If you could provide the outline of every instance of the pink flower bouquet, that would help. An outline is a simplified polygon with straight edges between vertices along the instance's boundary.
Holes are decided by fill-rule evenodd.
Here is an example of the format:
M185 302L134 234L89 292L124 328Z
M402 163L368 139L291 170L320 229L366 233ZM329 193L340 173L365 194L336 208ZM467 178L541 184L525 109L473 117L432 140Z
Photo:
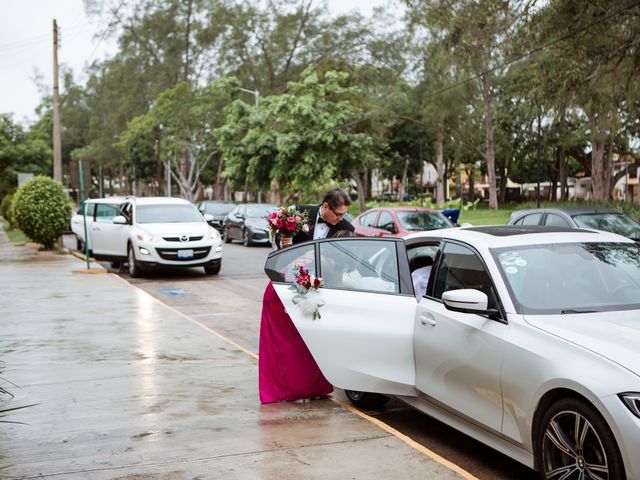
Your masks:
M279 234L283 236L287 236L292 237L301 232L309 232L309 224L308 212L301 212L293 206L285 207L284 206L269 215L267 219L272 235Z

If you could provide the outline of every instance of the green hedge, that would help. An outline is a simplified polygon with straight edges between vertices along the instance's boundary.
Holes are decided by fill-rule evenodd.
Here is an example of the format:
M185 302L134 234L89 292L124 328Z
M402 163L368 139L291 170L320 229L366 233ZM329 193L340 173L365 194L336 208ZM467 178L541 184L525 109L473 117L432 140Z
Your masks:
M7 193L0 203L0 214L9 224L13 226L14 224L12 208L12 202L14 195L13 193Z
M52 247L56 239L60 237L68 225L70 220L72 210L70 200L64 191L61 183L45 176L37 176L22 185L15 194L12 202L13 216L16 224L30 239L43 245L48 248Z

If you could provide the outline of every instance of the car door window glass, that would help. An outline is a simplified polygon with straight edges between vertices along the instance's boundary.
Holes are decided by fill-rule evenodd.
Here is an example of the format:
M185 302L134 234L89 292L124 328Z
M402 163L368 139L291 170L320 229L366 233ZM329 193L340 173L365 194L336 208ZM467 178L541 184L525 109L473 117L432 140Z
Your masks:
M383 211L381 213L377 223L378 223L378 227L377 228L389 231L391 231L395 226L393 218L391 214Z
M325 288L332 288L361 291L368 291L390 293L400 293L397 256L395 243L382 241L342 240L341 241L321 242L320 247L321 270Z
M534 213L536 214L531 214L524 217L523 216L522 222L518 224L520 225L538 225L541 217L543 215L540 213Z
M374 211L368 213L362 218L360 222L362 226L369 227L373 227L378 211Z
M497 298L489 274L487 273L483 263L476 253L469 248L456 244L449 243L445 245L443 252L440 259L434 285L433 294L434 298L441 299L443 293L450 290L463 289L474 289L479 290L486 294L488 298L488 309L498 309Z
M304 267L310 274L315 275L315 251L313 243L305 245L290 247L280 251L276 255L272 255L267 261L265 268L267 274L271 281L282 283L282 282L291 283L295 282L295 273L300 265Z
M87 217L91 217L92 218L94 216L96 204L94 203L86 203L85 205L86 215ZM78 213L82 214L82 210Z
M113 217L118 216L119 212L118 208L114 205L104 204L96 204L96 222L107 223L112 223Z
M545 225L548 226L566 227L570 227L570 224L563 218L559 215L548 213L545 220Z

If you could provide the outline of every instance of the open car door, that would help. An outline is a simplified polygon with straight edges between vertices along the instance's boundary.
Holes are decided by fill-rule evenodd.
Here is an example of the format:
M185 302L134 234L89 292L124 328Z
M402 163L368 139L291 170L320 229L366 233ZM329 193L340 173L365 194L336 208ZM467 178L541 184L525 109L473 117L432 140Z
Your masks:
M405 247L402 239L336 238L308 242L271 253L265 265L265 270L284 306L322 372L333 385L344 389L398 395L415 395L415 367L413 345L414 318L417 305L413 292ZM320 309L321 318L316 320L292 302L296 292L288 288L295 282L294 276L298 265L302 265L313 274L324 278L324 285L317 294L326 303Z

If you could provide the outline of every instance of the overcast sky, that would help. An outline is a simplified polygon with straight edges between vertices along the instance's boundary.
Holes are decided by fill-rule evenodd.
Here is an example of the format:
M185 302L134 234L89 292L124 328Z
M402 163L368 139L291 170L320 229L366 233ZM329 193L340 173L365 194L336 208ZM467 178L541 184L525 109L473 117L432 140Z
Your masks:
M82 74L84 66L93 60L104 58L115 51L115 40L104 41L94 36L101 30L97 24L86 17L82 0L0 0L0 93L0 113L12 112L16 121L28 122L36 119L34 110L42 97L34 80L37 74L42 76L42 83L50 90L52 86L52 21L55 17L61 30L61 47L59 51L59 63L72 67L77 81L84 81ZM387 0L327 0L332 13L345 13L355 9L368 16L374 7L385 4Z

